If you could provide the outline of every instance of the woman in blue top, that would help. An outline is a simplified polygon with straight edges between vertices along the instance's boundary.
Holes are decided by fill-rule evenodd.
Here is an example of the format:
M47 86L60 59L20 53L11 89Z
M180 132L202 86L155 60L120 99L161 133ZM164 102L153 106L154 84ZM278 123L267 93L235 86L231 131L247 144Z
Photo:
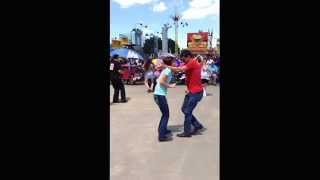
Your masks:
M155 88L154 95L154 99L156 103L159 107L162 114L159 125L158 130L159 135L158 137L159 141L168 141L172 139L170 136L166 136L171 133L167 128L167 126L169 118L169 109L166 97L167 93L167 88L173 88L175 87L175 83L171 84L170 83L173 77L173 73L171 69L167 68L165 68L161 73L158 79L157 80L157 84ZM163 58L163 63L169 66L171 66L174 60L173 58L165 58L164 60Z

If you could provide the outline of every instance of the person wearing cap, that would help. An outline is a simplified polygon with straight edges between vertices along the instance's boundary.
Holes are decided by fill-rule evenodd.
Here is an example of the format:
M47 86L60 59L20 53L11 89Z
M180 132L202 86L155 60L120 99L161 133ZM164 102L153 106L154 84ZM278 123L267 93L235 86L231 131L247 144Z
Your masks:
M167 93L167 88L173 88L175 87L175 83L171 84L170 83L173 77L173 73L171 69L167 68L163 69L158 79L157 78L157 82L154 93L154 98L155 102L158 106L162 114L159 124L158 129L158 139L161 143L161 141L167 141L172 140L172 136L168 136L172 133L167 129L167 126L169 118L169 108L166 97ZM163 58L163 63L167 65L172 65L173 61L173 58L165 58L164 60Z
M182 50L180 54L180 59L186 64L180 67L168 66L164 64L162 66L170 69L175 72L186 72L186 82L187 88L186 93L183 104L181 109L185 116L184 123L184 131L176 136L180 137L190 137L199 133L200 132L206 130L203 126L198 120L192 113L196 106L201 100L203 96L203 86L201 80L201 71L202 67L200 63L198 62L197 58L193 58L191 51L187 50ZM193 130L192 128L193 125Z
M114 55L111 59L110 66L110 77L114 90L113 103L120 103L118 102L124 103L128 101L126 99L125 88L121 78L122 70L120 60L118 55ZM119 101L119 93L121 90L121 101Z

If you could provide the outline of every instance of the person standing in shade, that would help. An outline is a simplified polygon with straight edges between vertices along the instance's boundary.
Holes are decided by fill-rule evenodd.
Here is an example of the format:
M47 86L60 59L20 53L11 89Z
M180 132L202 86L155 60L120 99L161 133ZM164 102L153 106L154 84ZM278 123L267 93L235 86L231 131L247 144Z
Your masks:
M190 137L199 133L200 132L206 130L203 126L192 113L196 106L201 100L203 96L203 86L201 80L201 71L202 67L200 63L198 62L197 58L193 58L191 51L187 50L182 50L180 54L180 58L186 65L179 67L168 66L164 64L162 66L170 69L175 72L186 72L186 82L187 88L186 93L183 104L181 109L185 116L184 125L184 132L176 135L179 137ZM193 125L193 130L192 128Z
M110 77L114 90L113 103L120 103L118 102L124 103L128 101L126 99L125 88L121 78L122 70L120 60L118 55L114 55L111 59L110 66ZM121 101L119 101L119 93L121 90Z
M171 133L167 128L167 126L169 118L169 108L166 97L167 93L167 88L174 88L176 83L170 84L170 82L173 78L173 74L171 70L172 69L166 68L164 69L163 69L157 81L157 84L155 88L154 95L154 99L160 110L162 114L158 128L158 139L160 142L163 141L168 141L173 139L169 136L167 136ZM165 59L164 58L163 63L167 65L172 65L173 62L172 59Z

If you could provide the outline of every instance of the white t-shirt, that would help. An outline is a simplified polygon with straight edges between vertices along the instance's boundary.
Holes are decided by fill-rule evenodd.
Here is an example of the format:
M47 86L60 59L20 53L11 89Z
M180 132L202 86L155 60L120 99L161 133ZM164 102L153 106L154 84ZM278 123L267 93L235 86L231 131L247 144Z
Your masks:
M201 79L205 79L210 80L210 75L207 69L207 68L202 67L201 74Z
M207 65L210 65L214 63L213 59L209 59L207 62Z

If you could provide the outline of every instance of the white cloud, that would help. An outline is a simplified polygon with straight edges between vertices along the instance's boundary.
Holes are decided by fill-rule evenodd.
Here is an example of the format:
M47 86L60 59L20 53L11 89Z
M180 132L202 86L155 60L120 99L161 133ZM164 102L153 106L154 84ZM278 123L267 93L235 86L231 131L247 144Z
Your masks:
M167 8L164 2L160 1L162 2L157 3L159 4L154 4L153 9L154 12L162 12L166 10Z
M121 8L129 8L130 6L137 5L141 5L148 4L155 1L156 0L112 0L115 2L119 4L120 4Z
M210 16L214 15L218 15L219 17L220 1L221 0L191 0L191 2L189 2L189 9L188 9L183 12L182 13L182 18L185 19L189 20L194 19L201 19Z

